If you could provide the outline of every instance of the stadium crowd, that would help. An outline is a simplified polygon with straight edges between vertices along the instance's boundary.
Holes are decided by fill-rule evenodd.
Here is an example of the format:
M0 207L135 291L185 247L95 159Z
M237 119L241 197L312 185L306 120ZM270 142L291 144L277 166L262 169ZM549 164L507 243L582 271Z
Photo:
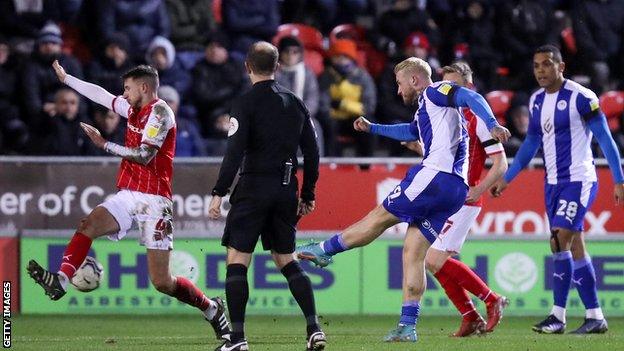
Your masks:
M500 123L510 128L513 138L504 146L512 157L526 134L529 120L528 97L537 87L532 72L532 51L547 42L561 47L566 65L566 75L589 87L601 97L601 104L620 152L624 152L623 116L624 102L624 80L619 79L624 72L624 2L615 0L203 0L9 0L0 2L0 155L102 155L102 151L91 146L78 124L83 120L97 127L106 139L123 144L125 124L115 112L96 107L59 82L50 64L57 58L68 73L100 85L114 94L122 94L121 75L136 64L147 63L159 71L161 88L158 95L171 105L178 119L177 156L223 156L228 131L230 102L251 87L242 62L248 47L257 40L271 41L279 47L281 66L275 79L302 98L314 119L323 156L412 156L397 143L371 139L368 135L354 132L352 122L361 115L380 123L411 122L415 108L404 107L398 94L392 66L407 56L424 58L434 69L434 80L439 79L439 68L456 60L468 61L474 72L476 89L487 97ZM598 157L602 156L596 143L594 151Z

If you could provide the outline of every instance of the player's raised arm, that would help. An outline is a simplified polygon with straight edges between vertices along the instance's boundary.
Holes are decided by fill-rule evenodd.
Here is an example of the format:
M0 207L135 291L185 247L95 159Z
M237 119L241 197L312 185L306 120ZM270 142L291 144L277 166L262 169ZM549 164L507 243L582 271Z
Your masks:
M83 81L66 73L63 67L59 63L57 59L51 64L59 80L89 99L127 118L130 106L124 98L116 97L101 87L97 85Z

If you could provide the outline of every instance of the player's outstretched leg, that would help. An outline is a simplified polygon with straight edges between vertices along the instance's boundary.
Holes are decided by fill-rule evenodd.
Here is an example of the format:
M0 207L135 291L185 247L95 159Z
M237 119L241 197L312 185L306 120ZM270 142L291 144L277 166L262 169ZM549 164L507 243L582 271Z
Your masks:
M66 289L61 285L59 278L59 274L50 272L42 267L34 260L30 260L27 269L29 276L34 279L36 283L40 285L44 290L46 295L50 297L50 299L54 300L58 300L63 297L66 293Z
M381 205L379 205L366 215L363 219L348 227L343 233L335 235L329 239L322 242L312 242L309 244L297 247L295 252L298 258L308 260L321 267L325 267L333 262L332 256L351 249L367 245L378 237L388 228L400 222L394 215L390 213Z
M67 288L71 279L86 257L92 242L92 238L78 231L71 239L63 254L62 261L59 271L56 273L49 271L40 266L35 260L31 260L27 268L29 274L44 290L46 294L53 300L58 300L66 294ZM87 219L81 223L81 228L89 220Z
M577 329L571 332L574 334L590 334L605 333L608 329L608 325L601 309L597 295L595 271L591 259L588 254L580 259L574 261L574 271L572 281L575 285L582 301L586 309L586 316L583 324Z

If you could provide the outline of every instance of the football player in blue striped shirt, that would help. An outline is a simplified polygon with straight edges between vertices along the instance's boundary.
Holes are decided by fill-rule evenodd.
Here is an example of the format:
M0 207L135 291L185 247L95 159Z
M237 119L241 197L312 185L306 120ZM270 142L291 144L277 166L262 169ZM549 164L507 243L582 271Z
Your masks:
M540 333L559 334L565 332L566 304L571 282L575 284L586 311L585 322L572 334L605 333L608 325L601 309L597 295L595 272L589 255L586 250L583 235L583 218L595 199L598 183L591 148L591 139L595 136L608 162L614 181L614 195L616 204L624 203L624 179L618 150L608 128L605 115L601 112L596 94L575 82L564 78L563 74L565 66L558 48L551 45L546 45L537 49L533 58L533 71L540 88L531 97L529 102L530 118L528 134L506 174L492 189L492 194L497 197L530 161L541 146L546 170L545 189L545 203L551 231L550 245L553 253L554 272L552 277L554 302L550 315L543 321L533 326L533 330Z

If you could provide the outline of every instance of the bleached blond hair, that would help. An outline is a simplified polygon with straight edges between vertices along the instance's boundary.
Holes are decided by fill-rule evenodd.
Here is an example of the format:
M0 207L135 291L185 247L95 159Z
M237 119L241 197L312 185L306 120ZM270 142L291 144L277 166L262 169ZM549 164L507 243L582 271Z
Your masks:
M419 58L413 57L409 57L396 65L394 69L395 74L401 71L408 70L413 73L423 74L430 78L432 74L431 66L425 61Z

